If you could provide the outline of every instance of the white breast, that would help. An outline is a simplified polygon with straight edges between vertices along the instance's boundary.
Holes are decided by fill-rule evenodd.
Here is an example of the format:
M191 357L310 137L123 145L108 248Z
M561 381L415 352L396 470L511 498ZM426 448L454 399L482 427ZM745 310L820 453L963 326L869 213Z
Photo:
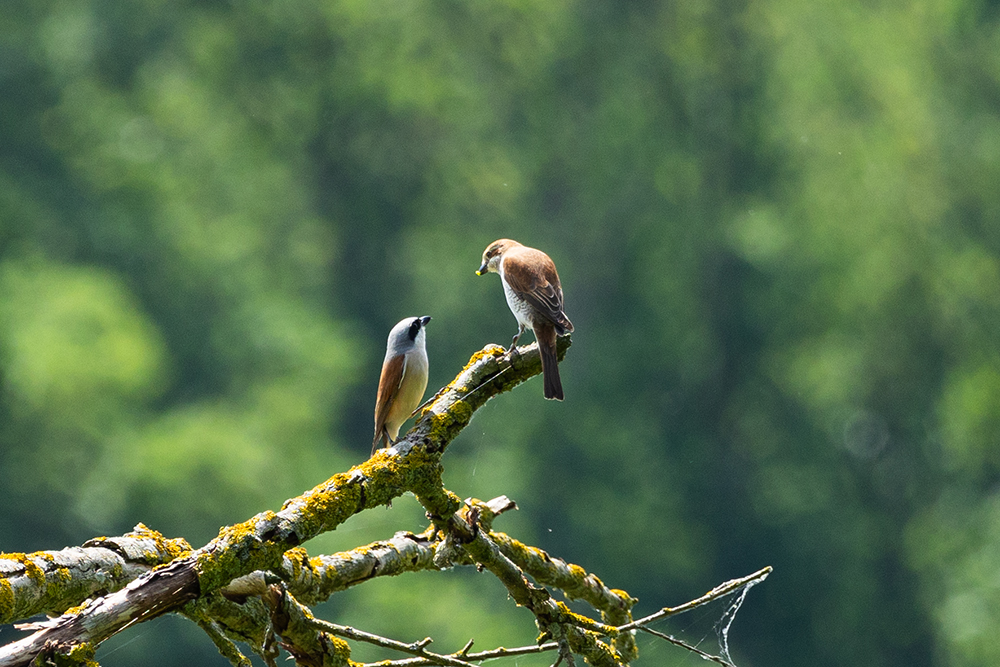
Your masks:
M532 319L533 313L532 309L528 303L510 288L504 276L503 262L501 262L499 270L507 303L510 309L519 323L530 329L533 327Z
M386 428L392 438L396 439L401 426L409 417L413 410L419 406L425 392L428 380L428 359L423 346L419 346L406 354L406 364L403 378L396 396L388 411L385 422Z

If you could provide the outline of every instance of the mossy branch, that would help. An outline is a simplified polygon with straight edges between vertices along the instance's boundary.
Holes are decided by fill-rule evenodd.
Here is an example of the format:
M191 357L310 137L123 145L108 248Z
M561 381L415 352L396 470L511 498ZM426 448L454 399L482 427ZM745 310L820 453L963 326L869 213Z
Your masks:
M110 538L100 537L88 541L80 547L71 547L58 551L44 551L27 554L0 554L0 624L9 623L42 613L59 614L77 605L90 596L105 591L116 591L152 569L194 551L184 539L168 539L140 523L127 535Z
M540 632L540 639L554 639L559 644L561 655L571 652L584 656L588 663L596 667L620 667L627 662L614 648L599 639L600 635L615 637L619 634L615 628L574 613L564 604L554 600L545 588L532 585L522 570L507 557L480 524L481 508L474 504L464 511L446 517L431 517L452 542L465 551L481 567L489 571L499 579L515 602L533 613Z
M100 595L50 621L22 626L36 633L0 648L0 667L33 663L93 665L94 649L113 633L166 612L177 611L197 622L231 664L244 667L250 663L234 642L245 642L270 665L275 665L279 643L302 665L358 666L350 658L350 647L341 637L371 642L415 656L378 664L468 666L472 661L552 650L558 650L557 664L575 665L574 654L596 667L623 667L636 657L634 630L645 630L725 666L731 663L648 628L648 622L693 608L763 579L769 569L717 588L699 599L632 623L630 610L636 601L625 592L606 587L594 574L491 529L494 517L517 506L504 496L487 502L469 499L464 503L443 485L441 455L478 409L492 397L541 372L537 346L530 345L511 356L495 345L476 353L457 377L425 404L415 426L396 446L378 452L369 460L286 502L278 512L264 512L245 522L223 529L215 540L195 552L182 540L168 540L142 526L122 538L97 538L80 549L0 556L0 615L9 621L37 611L61 611L89 595ZM497 575L517 604L533 612L540 632L538 646L470 653L471 641L458 653L438 654L426 650L431 638L409 644L315 619L306 605L320 602L333 593L378 576L472 564ZM333 555L310 558L300 544L323 532L333 530L353 514L387 503L405 492L415 493L433 523L423 534L397 533L393 538ZM544 585L561 590L567 598L584 600L601 613L601 621L576 613L552 597ZM81 563L102 561L109 551L122 561L110 560L93 577L83 573ZM560 359L571 342L565 337L557 343Z
M474 412L491 398L540 373L541 365L536 344L519 349L519 354L506 355L500 346L491 345L476 353L458 376L438 393L421 414L415 427L393 448L379 451L368 461L334 477L301 496L287 501L278 512L264 512L245 522L224 528L208 545L136 579L126 587L44 623L31 626L35 634L0 648L0 667L27 665L48 646L90 643L96 645L126 627L180 607L194 599L211 594L237 578L259 570L279 569L285 552L326 531L333 530L351 516L363 510L385 504L409 490L417 495L431 514L446 515L458 510L460 500L442 487L440 455L469 422ZM12 621L16 616L14 610L27 607L18 603L14 589L6 580L0 580L0 600ZM569 336L559 340L558 349L561 358L570 344Z
M586 572L582 567L551 556L543 550L522 543L504 533L490 531L489 536L503 554L538 583L558 588L570 599L584 600L601 613L603 621L608 625L619 626L632 622L630 610L637 600L621 590L607 588L597 576ZM614 638L615 648L625 663L630 662L638 655L633 635L623 631Z

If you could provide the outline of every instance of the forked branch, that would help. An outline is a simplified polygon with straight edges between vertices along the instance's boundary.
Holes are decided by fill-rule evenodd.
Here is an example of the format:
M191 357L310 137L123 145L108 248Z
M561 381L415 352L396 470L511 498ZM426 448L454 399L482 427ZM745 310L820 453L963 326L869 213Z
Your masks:
M608 588L595 575L492 529L493 518L516 505L504 496L485 503L471 498L463 502L442 484L441 455L481 405L541 371L537 347L532 345L511 356L495 345L476 353L457 377L426 403L414 428L399 443L286 503L278 512L265 512L245 522L223 529L215 540L194 552L181 540L167 540L140 525L129 537L96 540L84 549L68 549L56 556L14 554L0 558L0 623L42 611L60 611L79 605L55 619L19 627L35 633L0 649L0 667L28 665L41 656L57 656L63 664L85 664L101 642L127 626L176 610L198 623L232 665L250 665L235 643L244 641L270 665L275 665L279 644L301 664L357 667L344 640L367 641L412 656L377 664L395 667L426 665L465 667L484 660L557 650L556 664L575 665L574 654L595 667L622 667L636 658L634 631L644 630L724 665L731 664L647 627L654 621L701 606L766 578L770 568L720 586L698 599L633 622L630 611L636 600L623 591ZM497 576L515 602L533 612L541 634L538 646L471 652L472 642L453 654L429 651L430 638L408 643L315 619L307 606L374 577L472 564ZM339 525L354 514L386 503L406 492L414 493L433 522L422 534L398 533L390 539L331 556L309 557L300 544ZM86 559L106 558L109 546L117 557L139 561L125 574L112 564L104 569L119 576L102 588L87 574ZM567 598L585 601L599 613L600 620L579 614L553 598L546 586L562 591ZM47 572L43 565L65 561L77 565ZM563 337L557 345L560 360L571 342Z
M435 396L414 427L394 448L377 452L370 460L334 477L297 498L287 501L279 512L264 512L241 524L227 527L209 544L136 579L127 586L44 623L31 626L34 634L0 648L0 667L26 666L53 646L97 645L126 627L176 609L189 602L214 593L237 578L259 570L270 571L280 567L284 553L322 533L330 531L358 512L385 504L408 491L418 494L436 513L449 514L461 504L453 494L442 493L440 457L454 437L468 424L474 412L492 397L510 389L540 372L541 364L536 345L532 344L516 355L505 355L503 349L493 344L476 353L458 376ZM560 359L570 344L568 336L559 340ZM3 606L13 609L25 608L15 598ZM4 585L2 591L13 597L20 592Z

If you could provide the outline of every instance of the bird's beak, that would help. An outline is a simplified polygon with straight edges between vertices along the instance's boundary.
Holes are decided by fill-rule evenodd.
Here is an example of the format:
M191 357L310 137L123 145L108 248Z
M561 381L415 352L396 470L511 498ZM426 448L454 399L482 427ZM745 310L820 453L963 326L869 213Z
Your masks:
M421 322L421 326L426 326L432 318L429 316L424 316L420 318Z
M476 275L480 276L485 275L488 271L488 267L487 263L483 263L476 272Z

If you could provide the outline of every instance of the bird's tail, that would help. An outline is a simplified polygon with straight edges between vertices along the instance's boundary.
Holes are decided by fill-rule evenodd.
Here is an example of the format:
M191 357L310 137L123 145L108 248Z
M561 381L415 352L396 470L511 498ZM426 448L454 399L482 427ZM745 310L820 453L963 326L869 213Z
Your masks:
M560 336L574 332L574 326L565 313L560 310L557 314L555 321L556 329L556 333Z
M563 401L564 395L560 377L556 352L556 333L554 327L546 327L535 332L538 343L542 365L544 398Z
M388 442L390 441L388 435L384 426L375 432L374 438L372 444L372 448L371 455L373 456L377 450L381 445L383 438Z

